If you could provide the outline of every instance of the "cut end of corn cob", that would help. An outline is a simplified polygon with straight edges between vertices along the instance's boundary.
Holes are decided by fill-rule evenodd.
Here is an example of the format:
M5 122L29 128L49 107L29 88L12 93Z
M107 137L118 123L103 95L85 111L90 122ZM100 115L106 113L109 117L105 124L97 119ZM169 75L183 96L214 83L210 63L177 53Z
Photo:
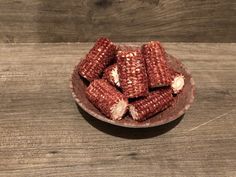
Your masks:
M172 68L169 68L169 71L171 75L171 80L172 80L171 84L171 88L172 88L174 94L177 94L181 92L183 88L185 83L184 82L184 78L183 74L180 73L176 71Z
M128 104L126 100L122 99L118 101L118 103L113 105L111 109L111 119L116 120L121 120L123 116L127 110L127 108Z
M180 92L183 88L184 84L184 76L183 75L179 75L175 77L174 76L173 82L172 80L171 86L173 90L174 94L176 94Z
M118 72L117 64L114 64L105 69L103 76L104 80L105 79L110 83L115 86L120 87L119 77Z
M135 120L139 120L138 113L138 112L135 108L134 106L130 105L129 108L130 113L133 119Z
M113 70L112 70L111 74L114 80L115 86L116 84L119 88L120 86L119 77L118 73L118 69L117 64Z

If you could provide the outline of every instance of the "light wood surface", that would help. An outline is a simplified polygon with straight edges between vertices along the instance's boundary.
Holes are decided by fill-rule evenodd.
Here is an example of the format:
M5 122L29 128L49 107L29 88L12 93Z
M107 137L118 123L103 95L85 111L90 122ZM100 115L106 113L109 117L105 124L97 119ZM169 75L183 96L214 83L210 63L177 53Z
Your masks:
M69 87L69 78L74 66L86 53L92 45L91 43L76 43L72 44L66 43L54 44L0 44L0 172L0 177L53 177L78 176L89 177L94 176L98 177L111 176L138 176L193 177L197 176L218 177L236 177L236 79L236 44L178 43L163 43L169 53L179 58L190 70L196 83L196 98L190 109L183 118L168 125L155 128L139 130L115 127L98 121L85 114L81 115L72 98Z
M68 0L64 1L56 0L0 0L0 42L4 43L27 42L75 42L79 41L87 42L96 40L100 36L108 36L114 41L119 41L123 42L132 41L145 41L157 39L162 41L177 42L236 42L236 1L234 0L135 0Z

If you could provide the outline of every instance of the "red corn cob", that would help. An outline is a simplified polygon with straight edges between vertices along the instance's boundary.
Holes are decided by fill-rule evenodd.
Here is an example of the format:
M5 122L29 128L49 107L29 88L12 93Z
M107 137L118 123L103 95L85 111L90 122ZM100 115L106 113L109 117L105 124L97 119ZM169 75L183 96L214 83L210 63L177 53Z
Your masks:
M164 49L158 41L152 41L142 46L142 53L144 58L146 62L146 67L149 80L149 87L153 88L162 86L166 86L171 84L171 80L170 73L169 73L166 59L165 55L165 51Z
M149 95L147 97L140 100L134 101L134 102L130 104L129 109L131 115L133 119L139 121L143 121L161 111L162 111L168 107L171 106L173 97L172 93L172 89L169 87L167 88L160 88L159 90L149 93Z
M90 81L95 80L93 79L98 79L100 74L104 70L107 65L111 63L116 51L116 47L109 39L105 38L101 38L99 39L98 39L93 47L86 56L86 58L80 62L79 67L79 74L83 77Z
M130 98L134 98L142 96L146 96L148 93L148 80L146 72L145 63L144 59L142 58L141 51L139 50L135 50L131 51L118 51L117 56L117 61L119 78L120 84L123 92L126 97Z
M176 71L171 68L169 69L170 71L172 81L171 83L171 87L175 95L176 94L177 94L181 92L184 86L184 78L183 74L180 73Z
M104 115L113 120L120 120L125 113L127 109L128 103L128 101L123 94L116 90L116 88L110 85L107 80L102 79L98 79L90 83L86 90L86 95L93 105L97 107Z
M114 64L105 69L103 76L103 79L106 79L108 82L114 86L120 87L119 77L118 73L117 64Z

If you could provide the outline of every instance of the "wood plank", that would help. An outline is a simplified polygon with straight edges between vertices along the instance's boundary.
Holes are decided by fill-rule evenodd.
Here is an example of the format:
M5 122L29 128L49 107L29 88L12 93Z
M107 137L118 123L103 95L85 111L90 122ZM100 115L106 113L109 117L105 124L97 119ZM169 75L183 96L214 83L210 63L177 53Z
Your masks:
M82 116L72 98L69 88L69 78L74 66L86 53L92 45L91 43L83 43L65 44L0 44L0 160L0 177L44 176L49 177L80 176L87 177L96 176L100 177L107 176L165 176L178 177L205 176L218 177L227 176L231 177L236 176L235 168L236 164L236 119L236 83L235 79L236 65L235 59L236 51L236 44L179 43L163 43L169 53L181 59L191 72L196 83L196 98L194 103L181 121L176 121L171 124L155 128L140 130L120 128L104 124L84 114Z
M74 42L81 41L86 42L95 40L101 36L106 36L110 38L114 41L145 41L158 39L162 41L179 42L236 42L236 37L235 33L236 25L236 1L232 0L223 1L219 0L210 0L200 1L190 0L186 1L180 0L131 0L127 1L121 0L85 0L87 1L77 0L58 1L56 0L45 1L37 0L0 0L0 42L4 43L27 42Z

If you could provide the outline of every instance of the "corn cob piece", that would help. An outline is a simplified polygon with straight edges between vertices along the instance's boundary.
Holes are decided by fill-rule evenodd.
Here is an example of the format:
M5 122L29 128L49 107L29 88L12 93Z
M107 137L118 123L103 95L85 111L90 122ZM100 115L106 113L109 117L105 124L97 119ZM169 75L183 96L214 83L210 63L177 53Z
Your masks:
M114 87L108 83L109 82L103 79L97 79L90 83L90 84L86 89L86 95L93 105L99 109L104 115L113 120L120 120L125 113L127 109L128 105L128 101L127 98Z
M146 72L145 62L143 58L142 59L141 51L139 50L132 50L128 51L118 51L117 56L117 61L119 78L120 84L123 92L126 97L131 98L136 98L142 96L146 96L148 93L148 80Z
M111 84L114 86L120 87L119 77L118 72L117 64L114 64L110 66L104 70L103 79L105 79Z
M115 55L116 49L116 47L109 39L105 38L101 37L103 38L98 39L91 50L89 52L86 56L86 58L81 61L79 65L79 74L83 77L90 81L95 80L93 79L98 79L101 72L105 69L107 65L111 63Z
M171 86L172 89L174 94L177 94L181 92L184 86L184 78L183 74L180 73L171 68L168 70L170 70L171 78L172 79Z
M147 97L140 100L135 101L129 105L129 110L131 115L133 119L139 121L143 121L161 111L162 111L168 107L171 106L173 98L172 91L173 90L169 87L167 88L160 88L159 90L151 92Z
M147 72L149 80L149 87L152 88L164 86L167 86L171 84L171 79L167 64L166 58L165 55L165 51L164 49L158 41L152 41L142 46L142 53L146 63Z

